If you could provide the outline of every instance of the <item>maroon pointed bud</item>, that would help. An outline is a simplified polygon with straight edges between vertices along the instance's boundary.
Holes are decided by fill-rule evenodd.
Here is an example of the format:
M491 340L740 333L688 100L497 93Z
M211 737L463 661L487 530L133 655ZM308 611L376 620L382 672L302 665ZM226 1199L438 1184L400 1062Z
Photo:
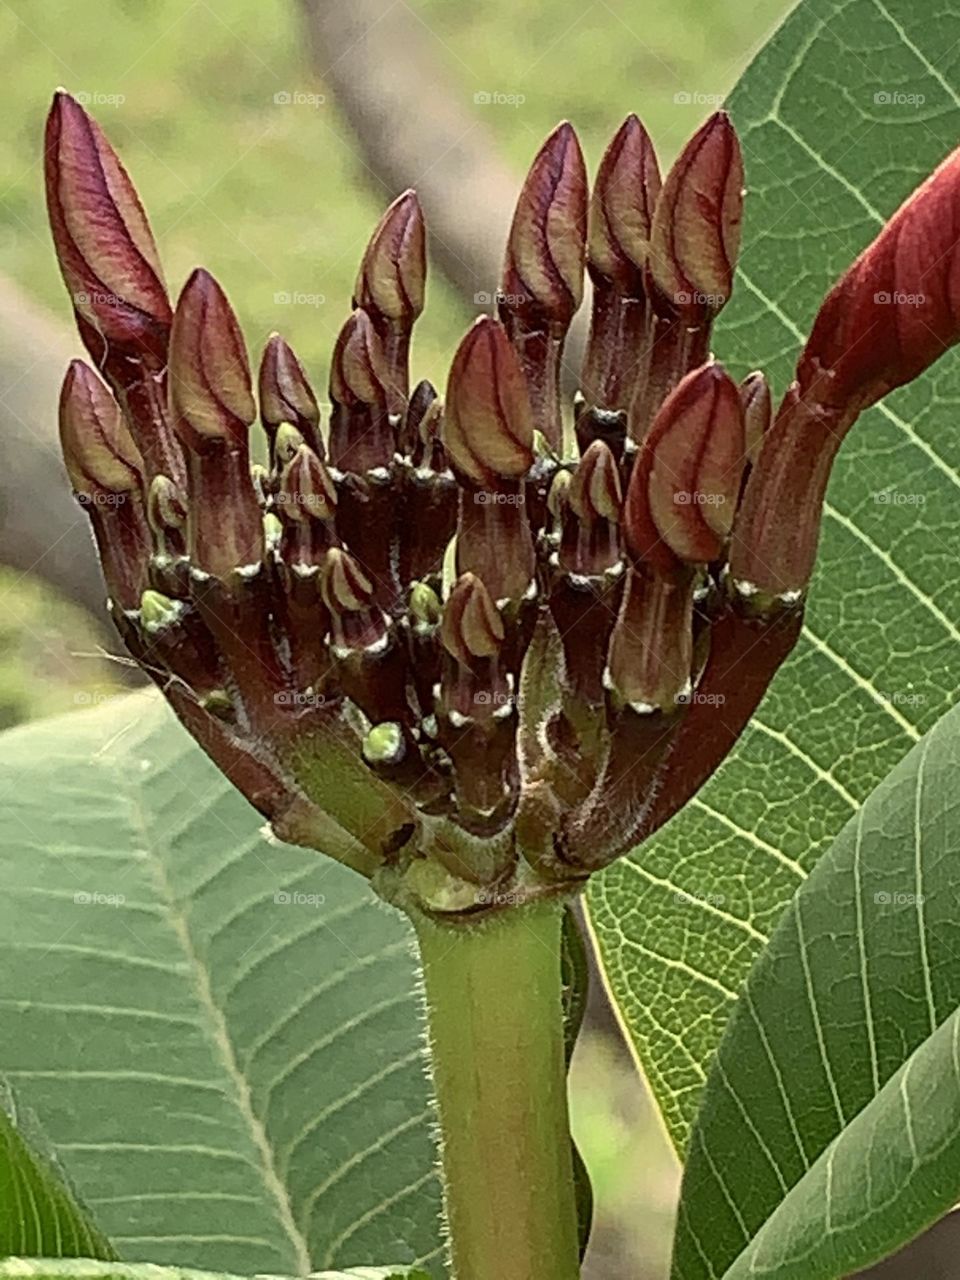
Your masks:
M392 383L401 397L406 397L409 385L408 362L409 340L414 323L423 310L426 272L425 233L423 215L416 193L409 189L398 197L388 208L369 242L362 261L354 292L354 305L368 312L384 344L385 357Z
M423 311L426 273L425 230L422 210L415 190L408 189L393 201L382 217L365 250L354 292L354 306L364 308L375 319L380 317L409 329Z
M631 114L618 131L601 160L590 208L589 269L594 285L591 327L582 379L586 416L620 411L625 414L630 407L637 383L645 377L650 339L648 302L645 280L653 213L662 182L653 145L638 118ZM578 438L583 439L587 426L591 438L603 434L603 418L599 422L578 424Z
M601 574L619 562L619 522L622 499L619 468L608 446L599 440L589 446L572 479L565 499L569 514L564 520L559 559L560 565L568 572L585 576Z
M416 466L441 471L447 466L440 441L440 427L443 411L443 405L433 384L423 379L411 393L403 418L398 440L398 452Z
M450 470L442 442L443 405L430 382L420 382L411 396L404 422L402 448L407 464L403 471L403 500L399 520L399 574L404 585L440 572L443 556L456 528L459 502L457 484Z
M481 579L467 572L459 577L446 603L440 633L444 654L438 710L440 742L453 761L459 824L476 834L491 835L502 829L516 807L519 791L516 737L518 719L512 681L504 662L509 641L504 620Z
M958 148L915 190L828 294L820 309L797 369L803 398L853 416L899 386L914 379L960 339L960 253L957 246L957 227L960 222L960 152Z
M667 575L680 563L707 563L719 557L730 534L745 461L743 413L737 387L719 364L711 363L689 374L669 396L653 423L634 466L625 503L623 519L628 552L635 564L647 563Z
M70 364L61 389L60 406L60 437L66 466L74 489L80 502L94 502L97 494L121 494L140 490L142 483L142 460L113 397L100 379L82 360L74 359Z
M319 431L320 413L316 399L302 366L290 345L279 334L273 333L264 348L259 371L259 397L262 423L272 444L281 423L290 423L296 427L312 450L322 459L325 452Z
M648 134L636 115L630 114L620 127L605 152L599 167L590 206L588 262L591 275L596 283L609 282L621 293L641 297L654 211L661 186L660 172L655 150Z
M72 361L61 389L59 412L60 437L65 463L76 497L90 517L109 594L122 611L136 609L146 581L150 538L144 510L140 457L112 396L97 376L82 361Z
M472 669L480 660L493 658L498 654L505 640L505 629L501 615L483 582L472 573L464 573L457 580L444 609L440 634L443 647L461 666Z
M728 115L721 111L709 118L688 143L667 175L655 211L651 233L650 266L652 277L666 301L681 312L716 314L730 298L740 241L743 203L743 163L738 137Z
M582 300L587 218L587 178L582 154L574 129L567 123L561 123L547 139L534 160L519 197L509 235L498 301L498 312L517 351L526 378L537 426L556 450L562 443L562 424L559 396L559 376L564 338L572 318Z
M276 510L284 526L280 549L281 559L288 565L308 566L321 564L328 549L336 543L335 522L337 503L337 493L332 477L322 461L306 443L301 443L293 453L280 475L274 500ZM288 425L282 431L292 430Z
M519 601L527 594L535 571L535 554L529 522L526 517L523 478L534 462L533 429L526 387L516 356L501 325L489 317L480 317L460 343L449 373L442 433L446 453L462 484L457 539L457 573L473 572L481 578L496 601Z
M256 410L252 392L250 368L239 324L221 287L208 272L200 267L191 274L178 300L171 339L170 360L170 397L178 432L186 448L196 449L211 441L246 443Z
M745 445L748 463L752 466L758 458L763 439L771 424L773 412L771 390L765 375L760 371L754 371L740 385L739 392L744 415Z
M330 460L337 469L361 474L391 465L396 448L396 432L392 414L398 403L382 343L366 311L356 310L340 330L331 361L329 392L333 407L330 425Z
M62 274L79 319L111 349L131 359L147 359L163 367L172 316L155 244L138 196L122 164L98 126L68 93L57 91L47 120L45 144L45 172L49 218ZM90 351L98 361L103 351Z
M199 268L190 276L178 300L171 337L169 379L171 413L188 461L188 541L193 568L223 580L236 570L260 563L263 556L263 528L261 514L250 476L248 435L255 413L247 355L237 320L219 284L205 271Z
M824 498L831 468L845 431L836 416L805 403L796 384L789 390L763 442L759 456L750 473L736 517L730 549L730 574L738 593L761 613L795 602L804 593L812 575L818 542Z
M479 488L496 489L502 481L518 481L533 464L533 422L527 388L518 360L501 324L487 316L480 317L461 341L450 367L441 440L455 471Z
M587 177L580 144L570 123L562 122L545 140L532 164L519 196L508 239L500 298L501 314L536 314L551 322L567 326L582 301L587 217Z
M340 548L332 548L327 553L320 576L321 596L330 614L330 631L338 679L344 692L372 722L391 721L407 724L412 723L412 712L407 700L407 659L405 647L398 643L389 619L377 602L374 585L354 558Z

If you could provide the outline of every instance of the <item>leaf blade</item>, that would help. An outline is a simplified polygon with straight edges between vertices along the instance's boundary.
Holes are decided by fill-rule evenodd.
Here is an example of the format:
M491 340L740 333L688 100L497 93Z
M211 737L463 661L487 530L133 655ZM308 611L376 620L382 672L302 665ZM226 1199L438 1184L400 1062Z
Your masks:
M597 877L589 892L590 915L608 978L678 1150L684 1150L709 1065L739 989L788 900L859 804L954 700L960 593L956 570L960 537L953 515L960 486L960 434L942 429L960 395L960 363L953 351L921 379L863 417L843 446L831 480L817 572L802 639L729 761L690 806L630 859ZM742 266L733 300L719 322L718 353L740 373L763 365L781 390L788 384L800 345L823 294L899 203L955 144L960 131L960 27L953 13L921 14L903 0L804 0L747 71L729 103L743 139L749 189ZM897 93L926 96L923 104L896 103Z

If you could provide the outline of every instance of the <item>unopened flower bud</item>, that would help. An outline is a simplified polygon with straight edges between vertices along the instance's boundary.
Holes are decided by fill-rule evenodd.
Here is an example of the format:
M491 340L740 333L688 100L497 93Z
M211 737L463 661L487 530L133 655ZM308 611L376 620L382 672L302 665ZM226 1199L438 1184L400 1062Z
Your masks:
M60 438L66 466L75 492L82 503L94 502L99 494L122 494L140 490L142 482L142 460L113 397L91 368L79 360L72 360L62 386L60 402Z
M769 384L762 371L754 371L740 385L739 391L744 417L745 448L748 462L752 465L757 461L764 437L772 422L772 398Z
M590 205L588 262L591 275L597 283L609 282L621 293L638 296L643 290L643 275L647 260L653 215L661 185L659 166L652 141L636 115L630 114L616 133L601 160Z
M383 342L386 362L390 372L390 379L400 396L405 397L408 389L408 353L410 336L414 323L423 310L426 272L425 231L422 211L415 191L409 190L398 197L386 211L367 246L354 290L354 306L362 308L368 313Z
M669 396L657 416L634 464L624 510L624 526L628 551L635 564L646 563L668 575L678 562L706 563L718 558L731 531L745 459L743 413L737 387L719 364L712 363L690 373Z
M122 610L136 609L147 576L150 538L144 508L140 457L114 400L99 378L81 360L71 362L61 390L59 414L61 442L65 463L75 494L90 518L110 596Z
M390 415L396 399L382 343L367 313L357 309L346 321L337 339L331 362L329 392L333 407L330 428L330 456L332 464L339 469L359 474L391 464L396 446L395 429Z
M960 339L960 256L956 229L960 219L960 152L959 148L910 196L828 294L819 311L797 369L802 396L809 401L843 413L849 423L861 411L897 387L914 379Z
M223 579L237 569L261 562L263 551L262 516L250 478L248 434L256 413L246 352L237 320L220 286L205 270L197 269L189 278L178 301L171 337L169 381L171 410L176 430L187 455L190 559L196 569Z
M549 135L534 159L518 199L509 235L502 281L500 305L502 314L536 314L553 323L567 325L582 301L587 215L587 177L579 142L571 124L563 122Z
M315 396L300 362L289 344L275 332L270 337L264 349L259 372L259 395L261 419L271 442L282 422L295 425L305 440L319 457L324 458L323 442L319 430L320 413Z
M189 594L189 565L186 542L188 514L185 497L177 485L168 476L156 475L151 483L147 500L147 515L153 538L153 554L151 558L151 578L155 587L159 590L175 597L184 597Z
M456 471L479 488L496 489L501 482L521 479L533 463L533 422L524 376L502 325L484 315L475 322L458 347L449 373L442 433L443 445Z
M441 630L441 640L446 651L464 667L472 668L478 660L492 658L498 653L505 639L505 630L501 615L483 582L472 573L465 573L459 577L444 609Z
M730 297L740 241L743 201L743 163L738 137L727 113L719 112L710 117L687 144L666 177L655 210L651 234L650 267L652 277L667 303L682 312L716 314Z
M55 246L64 280L92 355L100 363L105 355L104 345L129 359L152 361L157 368L164 364L171 320L171 310L152 233L135 190L122 164L97 125L72 97L62 90L56 92L46 125L45 166L48 209Z
M440 623L442 616L442 606L439 598L433 589L428 583L420 581L415 583L411 589L409 599L409 613L417 626L433 628Z

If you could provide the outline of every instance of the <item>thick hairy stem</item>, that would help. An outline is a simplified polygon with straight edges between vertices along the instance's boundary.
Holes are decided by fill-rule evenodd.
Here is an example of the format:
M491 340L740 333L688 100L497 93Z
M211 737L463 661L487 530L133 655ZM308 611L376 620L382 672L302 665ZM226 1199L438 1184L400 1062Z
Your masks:
M508 908L483 921L444 924L420 915L414 919L422 957L433 1076L439 1112L446 1221L453 1280L575 1280L579 1273L577 1222L568 1113L561 989L561 900Z

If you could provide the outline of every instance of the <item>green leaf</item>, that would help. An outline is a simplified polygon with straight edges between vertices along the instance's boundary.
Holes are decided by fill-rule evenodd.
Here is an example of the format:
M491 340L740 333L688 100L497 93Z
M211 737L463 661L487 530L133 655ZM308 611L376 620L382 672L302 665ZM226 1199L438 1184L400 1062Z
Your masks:
M86 713L10 731L0 738L0 1067L41 1120L59 1156L123 1256L237 1271L294 1274L385 1257L434 1264L439 1254L439 1197L414 987L417 978L409 930L399 914L378 904L361 878L313 852L265 841L259 817L196 748L157 699L139 694Z
M91 1256L100 1259L113 1259L115 1254L109 1243L78 1203L32 1114L19 1105L8 1085L0 1079L0 1256L17 1255L64 1257Z
M81 1259L67 1261L43 1259L10 1258L0 1263L0 1280L240 1280L240 1277L221 1272L217 1273L179 1268L170 1268L148 1263L136 1264L102 1263ZM312 1273L312 1280L430 1280L426 1272L402 1267L358 1267L345 1270ZM281 1280L281 1277L264 1277L260 1280Z
M921 379L863 417L843 446L830 485L820 555L803 637L729 762L683 813L632 857L597 878L588 897L591 918L614 996L678 1148L684 1149L709 1066L742 982L792 894L863 799L956 698L956 656L960 639L960 431L960 356L952 351ZM762 365L783 391L822 295L900 202L956 144L960 131L960 9L901 0L805 0L746 73L730 104L743 138L749 188L742 266L734 300L718 321L717 350L738 375Z
M748 981L711 1071L690 1144L682 1192L673 1274L676 1280L741 1280L764 1274L780 1280L835 1280L883 1258L950 1209L960 1196L960 930L956 906L960 892L960 706L942 720L876 790L800 889Z

